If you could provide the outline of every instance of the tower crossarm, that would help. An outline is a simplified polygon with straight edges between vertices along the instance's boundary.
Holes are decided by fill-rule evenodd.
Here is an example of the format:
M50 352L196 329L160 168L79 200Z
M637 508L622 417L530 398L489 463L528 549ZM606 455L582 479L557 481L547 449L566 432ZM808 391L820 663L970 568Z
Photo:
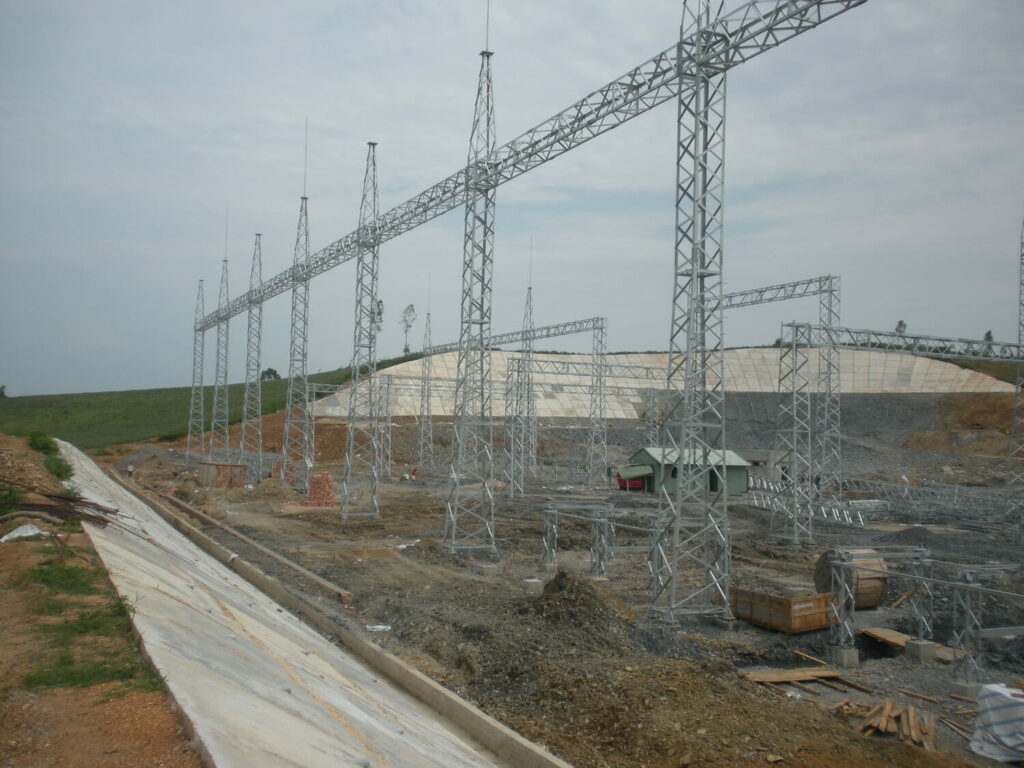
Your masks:
M537 327L528 333L521 330L502 334L492 335L489 340L491 348L522 343L526 341L565 336L591 332L606 326L606 318L600 317L586 319L545 326ZM460 342L452 342L440 345L436 345L424 350L422 354L429 355L439 354L458 350Z
M541 358L534 358L528 361L524 358L511 358L508 362L509 369L528 366L533 373L540 375L590 377L595 367L593 363L588 362L565 360L553 360ZM665 375L665 367L656 367L613 364L604 364L603 373L607 378L622 379L653 380L663 382Z
M828 275L808 279L730 293L723 296L722 309L729 309L782 301L823 294L833 290L833 283L838 278Z
M503 184L678 96L680 84L689 89L696 64L686 59L680 73L677 64L677 48L675 44L495 150L488 162L490 186ZM715 21L702 46L704 66L726 71L859 5L867 0L751 0ZM265 281L260 287L239 296L197 322L196 330L205 330L247 310L249 306L290 290L296 279L310 279L356 257L360 247L359 231L354 231L313 254L305 267L292 267ZM374 228L379 245L466 203L466 168L462 168L377 218Z
M845 349L870 350L913 354L942 359L970 359L1003 362L1024 362L1024 345L1017 343L919 335L891 332L833 327L811 326L815 338L830 339L834 347Z

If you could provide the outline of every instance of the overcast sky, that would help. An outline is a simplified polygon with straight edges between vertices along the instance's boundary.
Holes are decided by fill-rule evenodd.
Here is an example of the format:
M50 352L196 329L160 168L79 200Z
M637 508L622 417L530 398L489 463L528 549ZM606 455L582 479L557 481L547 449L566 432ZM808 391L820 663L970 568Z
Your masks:
M191 375L192 322L197 279L205 279L207 310L215 307L224 242L225 206L229 206L227 251L232 297L248 286L254 231L263 233L264 274L269 277L290 265L303 180L303 121L309 118L308 181L311 245L315 251L356 228L367 140L377 140L382 210L399 204L464 164L485 24L485 0L395 0L385 3L313 0L302 3L0 0L0 383L16 395L188 385ZM871 0L866 4L729 72L726 141L726 289L737 290L831 273L842 276L844 325L885 330L904 320L912 332L1015 340L1019 243L1024 201L1024 1L1009 0ZM494 332L520 327L531 252L537 325L607 315L610 351L666 349L671 291L675 116L669 103L498 189ZM674 0L492 0L490 33L499 144L504 143L674 43L682 4ZM412 302L420 315L409 340L418 349L429 298L435 343L457 337L463 217L455 211L381 247L381 290L386 316L378 350L383 358L401 353L400 310ZM346 365L351 357L353 263L314 279L311 289L310 372ZM816 319L815 299L732 311L727 320L727 345L771 344L783 321ZM265 305L264 365L287 371L289 299L284 294ZM245 315L231 323L231 380L244 376ZM544 349L589 350L589 338L544 341ZM207 334L207 382L212 380L214 334Z

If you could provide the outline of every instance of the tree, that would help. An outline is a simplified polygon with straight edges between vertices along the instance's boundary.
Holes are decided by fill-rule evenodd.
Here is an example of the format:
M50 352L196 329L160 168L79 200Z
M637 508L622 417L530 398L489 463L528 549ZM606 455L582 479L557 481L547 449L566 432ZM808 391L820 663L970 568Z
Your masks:
M984 335L983 340L986 342L993 342L994 340L993 332L989 329Z
M906 333L907 328L907 324L903 320L899 320L896 325L895 332L898 334L902 334Z
M2 399L7 398L6 389L6 385L0 385L0 399Z
M261 372L260 377L260 381L268 381L279 380L282 378L277 371L273 368L268 367Z
M408 340L408 334L414 323L417 317L415 309L413 304L409 304L403 311L400 317L400 322L404 331L404 341L403 354L408 355L410 351Z

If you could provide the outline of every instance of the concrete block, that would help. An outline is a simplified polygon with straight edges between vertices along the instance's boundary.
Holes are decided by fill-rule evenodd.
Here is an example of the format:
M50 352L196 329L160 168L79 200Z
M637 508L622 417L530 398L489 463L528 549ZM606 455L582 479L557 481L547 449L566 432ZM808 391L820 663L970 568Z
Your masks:
M527 590L531 594L541 594L543 590L544 584L543 580L538 578L528 578L523 580L523 583Z
M854 647L848 648L833 648L830 652L830 660L833 665L844 668L854 668L859 666L859 651Z
M801 597L815 593L814 589L810 587L800 586L793 586L792 585L783 587L782 592L782 596L792 598Z
M910 639L905 643L904 653L910 658L920 661L935 661L937 649L935 643L926 640Z
M732 632L740 631L740 622L734 618L713 617L711 621L712 625L723 631Z

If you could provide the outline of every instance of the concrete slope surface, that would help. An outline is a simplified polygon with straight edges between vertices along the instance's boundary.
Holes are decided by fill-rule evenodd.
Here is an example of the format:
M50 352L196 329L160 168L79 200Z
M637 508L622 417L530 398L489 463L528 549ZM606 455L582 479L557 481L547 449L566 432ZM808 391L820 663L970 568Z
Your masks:
M202 747L216 766L286 766L346 768L353 765L365 768L406 767L483 768L500 764L452 730L437 714L378 676L179 535L144 504L109 479L87 456L64 442L61 450L74 469L74 483L86 498L119 509L118 522L105 528L87 527L119 593L135 606L134 622L146 650L193 727Z

